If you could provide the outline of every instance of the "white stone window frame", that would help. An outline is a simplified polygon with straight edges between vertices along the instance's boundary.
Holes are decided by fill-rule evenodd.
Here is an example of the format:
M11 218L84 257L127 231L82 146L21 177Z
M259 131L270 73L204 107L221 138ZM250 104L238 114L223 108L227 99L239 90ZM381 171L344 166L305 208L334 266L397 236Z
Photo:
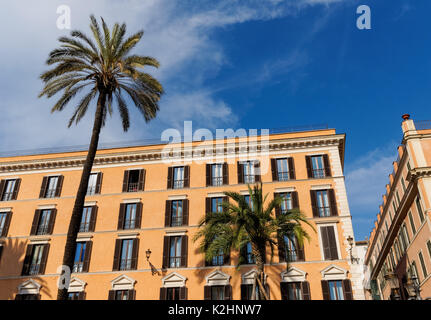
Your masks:
M169 274L162 278L162 287L164 288L168 288L185 287L186 285L187 277L183 276L180 274L176 272L173 272Z
M121 275L111 281L111 290L117 291L122 290L133 290L136 282L137 281L133 279L126 275Z
M230 285L230 280L231 276L219 270L215 270L215 271L209 274L209 275L205 277L207 287L208 286L221 286Z
M88 284L81 279L74 277L70 280L68 291L70 293L77 293L84 292L85 290L85 286Z
M334 264L331 264L319 272L321 272L322 280L330 281L335 280L335 281L348 279L348 270Z
M307 273L307 272L295 267L290 267L289 269L284 271L280 273L281 281L282 282L289 282L287 283L296 282L302 282L306 281Z
M37 295L40 293L41 285L34 280L32 279L31 279L24 282L18 286L18 295L33 294Z
M334 229L335 238L337 247L338 259L336 260L341 260L343 259L341 254L340 243L338 235L337 222L327 223L321 223L318 221L316 221L318 232L319 245L322 261L333 261L331 260L325 260L325 258L323 248L323 243L321 233L321 228L323 227L332 226Z

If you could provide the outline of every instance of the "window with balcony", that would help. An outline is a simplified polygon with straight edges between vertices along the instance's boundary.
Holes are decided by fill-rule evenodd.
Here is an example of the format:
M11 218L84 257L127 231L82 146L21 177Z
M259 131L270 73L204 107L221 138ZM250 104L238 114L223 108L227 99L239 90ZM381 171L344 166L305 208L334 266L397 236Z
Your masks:
M87 190L87 196L95 195L100 193L101 176L102 174L100 173L91 173L89 179Z
M329 286L330 300L344 300L344 294L342 282L341 280L336 280L332 281L328 281Z
M29 244L27 248L26 254L23 266L22 275L34 275L43 274L45 271L46 262L49 248L49 244L43 244L33 245Z
M279 196L283 199L280 205L281 214L286 214L291 210L293 209L293 204L292 193L290 192L286 193L280 193Z
M254 162L250 161L248 161L243 163L243 167L244 183L249 184L251 184L255 182L255 170Z
M320 191L316 191L317 208L319 217L327 217L331 216L331 209L329 200L328 191L326 190L318 190Z
M52 234L55 221L56 213L56 209L39 209L41 210L36 210L35 213L31 230L30 235L45 235Z
M168 268L172 268L187 267L187 258L188 238L185 234L181 236L164 236L163 263L163 267Z
M0 212L0 237L6 237L7 235L10 223L12 212L8 211L10 212Z
M97 212L97 207L95 206L87 206L83 208L83 210L80 227L79 232L93 232L94 230L95 221Z
M181 263L181 253L182 237L178 236L174 236L176 237L171 237L169 255L169 267L172 268L176 268L180 267Z
M169 167L168 170L168 186L167 184L168 189L176 189L187 188L189 187L190 173L190 167L188 166L180 166L176 167Z
M252 184L256 182L260 182L261 181L260 174L260 165L259 161L253 160L251 161L245 161L239 162L237 163L238 173L238 183L241 184Z
M173 189L179 189L184 187L184 167L176 167L175 169L174 167L173 178Z
M183 200L175 200L171 201L171 221L170 225L171 227L182 226L183 224Z
M329 163L328 155L318 155L314 156L306 156L306 162L307 168L308 178L321 178L330 177L331 173Z
M142 203L120 203L120 208L118 224L118 230L124 230L137 229L141 228L142 207Z
M120 263L119 270L130 270L132 269L133 251L133 239L125 239L127 240L122 240L121 248Z
M127 238L125 239L121 238L116 240L115 247L114 256L113 271L137 270L138 255L139 243L139 238Z
M123 183L123 187L122 192L135 192L144 191L145 177L145 169L137 169L133 170L126 170L124 173Z
M16 200L19 187L21 179L9 179L7 180L2 180L0 183L0 200L3 201L7 201Z
M77 242L74 261L73 270L72 272L77 273L86 272L88 271L89 255L89 251L91 250L90 245L91 247L91 242Z
M274 181L286 181L290 180L295 179L295 174L293 158L289 157L291 158L287 158L271 159L272 174L273 180Z
M220 186L224 184L226 178L224 178L225 175L224 170L227 170L226 165L222 163L217 163L219 164L208 164L209 176L207 176L208 181L207 185L216 186Z

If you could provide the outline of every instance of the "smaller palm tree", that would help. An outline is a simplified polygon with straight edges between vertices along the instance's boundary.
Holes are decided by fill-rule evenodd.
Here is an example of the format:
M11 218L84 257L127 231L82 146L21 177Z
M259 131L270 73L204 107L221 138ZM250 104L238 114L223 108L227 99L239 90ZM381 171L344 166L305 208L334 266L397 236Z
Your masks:
M247 245L251 245L251 252L257 267L257 276L254 286L258 285L259 299L268 299L264 288L265 284L264 266L266 258L266 250L269 245L271 256L271 264L274 253L274 247L285 237L292 239L296 237L298 245L302 246L305 239L310 239L309 235L302 225L307 224L314 230L304 214L297 209L290 210L286 213L275 217L272 213L275 208L281 204L284 198L276 197L265 206L268 195L263 196L262 183L252 187L248 184L249 196L248 202L245 195L235 192L224 192L225 195L236 203L222 202L223 212L211 212L201 219L199 226L199 230L194 237L194 241L201 239L199 250L205 254L205 260L210 261L221 254L220 252L228 253L233 249L242 251ZM244 256L240 255L237 267L247 262Z

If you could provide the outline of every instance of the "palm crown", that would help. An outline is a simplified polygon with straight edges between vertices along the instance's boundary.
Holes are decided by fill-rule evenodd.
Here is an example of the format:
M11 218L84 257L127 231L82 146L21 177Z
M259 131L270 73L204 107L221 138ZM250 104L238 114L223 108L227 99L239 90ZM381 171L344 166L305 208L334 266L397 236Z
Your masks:
M142 70L146 66L159 67L158 61L151 57L135 55L129 55L130 50L134 48L144 34L142 30L125 39L126 25L115 24L111 32L102 17L102 31L94 16L91 16L91 22L90 27L93 34L94 42L86 35L79 31L71 31L71 37L62 37L58 40L63 44L59 47L50 52L47 64L56 66L41 75L41 79L46 83L39 97L46 95L49 98L63 90L65 90L50 112L60 111L78 94L85 88L90 88L81 98L69 122L69 128L74 122L78 123L85 114L91 101L99 92L99 99L102 98L104 107L102 111L103 127L107 113L112 114L112 103L115 99L122 121L123 130L127 131L130 125L129 114L123 93L128 96L147 121L155 117L158 110L158 102L163 91L161 84L154 78Z

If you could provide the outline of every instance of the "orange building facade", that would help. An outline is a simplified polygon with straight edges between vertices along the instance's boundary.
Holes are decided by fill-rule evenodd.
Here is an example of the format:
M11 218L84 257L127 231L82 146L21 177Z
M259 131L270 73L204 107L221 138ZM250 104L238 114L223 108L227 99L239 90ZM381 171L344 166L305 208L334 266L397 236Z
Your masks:
M365 259L366 270L365 279L366 299L394 300L421 299L431 298L431 201L431 127L429 121L415 122L408 115L404 115L402 125L403 137L402 144L398 148L398 159L393 164L393 171L389 176L389 182L386 186L386 192L383 196L383 201L374 228L371 233L369 244Z
M297 206L305 214L315 229L304 226L312 238L301 247L291 238L275 250L272 262L268 248L265 269L270 299L364 299L364 292L361 281L361 267L353 262L351 253L355 254L356 247L349 244L354 236L345 187L343 170L345 134L336 134L334 129L319 130L223 139L197 142L102 149L97 152L88 189L69 288L70 299L104 300L109 299L226 299L249 299L256 267L247 246L239 252L232 251L207 262L192 239L205 212L219 210L219 203L224 200L224 191L235 191L248 195L247 183L262 182L264 194L284 196L285 201L274 215ZM68 226L86 152L73 152L27 155L0 158L0 299L55 299ZM241 253L249 264L235 268Z

